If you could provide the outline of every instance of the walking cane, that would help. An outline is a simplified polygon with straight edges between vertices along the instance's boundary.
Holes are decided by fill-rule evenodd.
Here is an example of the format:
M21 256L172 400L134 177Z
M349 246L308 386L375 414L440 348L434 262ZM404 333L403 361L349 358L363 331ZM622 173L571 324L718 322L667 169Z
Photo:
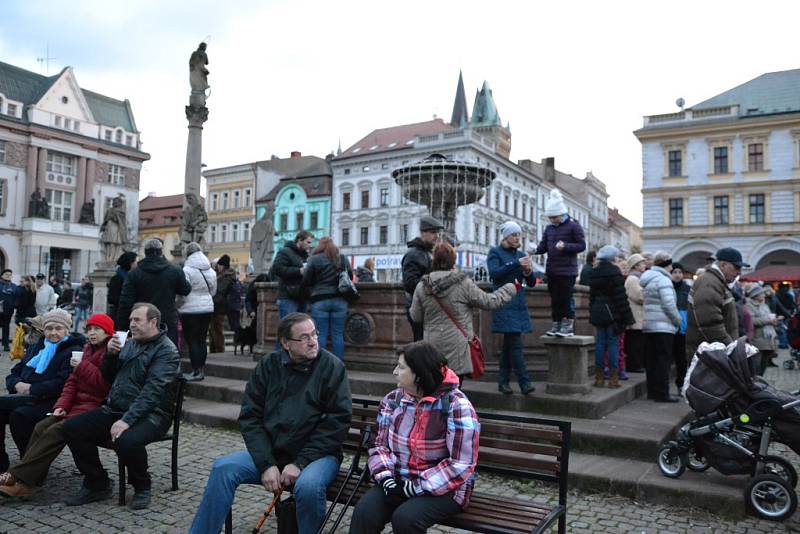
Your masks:
M279 489L271 503L265 510L262 515L257 524L250 533L253 534L258 534L263 525L270 514L276 506L280 500L281 495L283 490Z

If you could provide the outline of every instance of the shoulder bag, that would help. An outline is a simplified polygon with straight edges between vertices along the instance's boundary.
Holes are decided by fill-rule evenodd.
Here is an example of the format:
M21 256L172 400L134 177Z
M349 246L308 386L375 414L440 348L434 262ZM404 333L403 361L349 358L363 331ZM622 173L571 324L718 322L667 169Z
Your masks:
M485 357L481 342L478 336L474 335L470 339L469 334L453 316L450 311L437 296L431 293L431 295L448 317L468 341L468 345L470 350L470 356L473 370L470 376L472 379L476 380L485 374Z
M357 288L348 274L347 268L345 263L346 259L343 257L341 258L343 270L339 273L338 288L339 294L346 300L351 301L356 300L359 296Z

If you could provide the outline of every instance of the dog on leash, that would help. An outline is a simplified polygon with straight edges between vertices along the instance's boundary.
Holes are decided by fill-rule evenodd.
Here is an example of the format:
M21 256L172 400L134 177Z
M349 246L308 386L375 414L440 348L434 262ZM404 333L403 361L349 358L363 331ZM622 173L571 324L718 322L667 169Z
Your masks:
M255 325L255 321L246 327L238 327L234 332L234 355L237 355L237 349L241 346L241 354L244 355L244 346L249 346L251 355L252 354L254 345L257 343Z

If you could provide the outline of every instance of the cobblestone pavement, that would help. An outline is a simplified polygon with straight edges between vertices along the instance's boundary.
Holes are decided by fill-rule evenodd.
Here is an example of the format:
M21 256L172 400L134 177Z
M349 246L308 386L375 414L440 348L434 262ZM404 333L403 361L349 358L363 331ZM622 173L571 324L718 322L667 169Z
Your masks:
M46 486L34 497L26 501L0 500L0 534L14 532L32 532L165 533L186 532L198 505L212 461L216 456L244 448L239 433L187 424L182 426L180 450L180 490L169 492L169 444L154 444L149 449L154 496L151 508L145 511L133 512L116 504L116 496L110 501L74 508L66 508L60 501L80 488L80 482L67 450L53 464ZM571 492L569 496L569 533L622 533L627 532L648 534L689 533L742 533L746 534L800 532L800 518L798 514L782 525L750 518L734 522L700 510L677 508L636 502L615 496ZM540 501L553 501L556 497L554 490L546 486L490 475L481 475L477 484L479 490ZM249 533L259 517L267 497L263 489L256 486L244 486L239 489L234 507L234 532ZM800 388L800 372L771 368L768 377L787 389ZM107 451L101 451L101 456L112 477L116 480L116 458ZM0 361L0 375L5 376L11 366L4 355ZM16 457L16 449L9 437L5 443L13 461ZM454 529L435 528L431 533L462 532ZM270 521L262 532L274 532L274 523ZM798 458L789 452L794 463L798 464ZM347 520L340 532L347 532Z

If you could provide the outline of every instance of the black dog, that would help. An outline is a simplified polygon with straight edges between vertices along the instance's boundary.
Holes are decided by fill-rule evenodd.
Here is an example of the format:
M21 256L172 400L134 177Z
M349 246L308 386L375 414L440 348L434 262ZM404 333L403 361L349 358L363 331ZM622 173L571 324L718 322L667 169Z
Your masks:
M246 327L238 327L234 332L234 355L237 355L237 349L241 346L241 354L244 355L244 346L249 346L251 355L252 354L254 345L257 343L255 327L255 321Z

